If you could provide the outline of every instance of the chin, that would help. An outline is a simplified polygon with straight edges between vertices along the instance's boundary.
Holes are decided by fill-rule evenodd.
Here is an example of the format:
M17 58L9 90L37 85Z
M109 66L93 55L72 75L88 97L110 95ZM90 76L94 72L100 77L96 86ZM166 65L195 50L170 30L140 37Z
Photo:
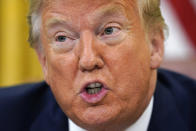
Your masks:
M86 109L80 109L80 113L77 109L74 116L75 117L71 119L75 122L75 123L84 128L89 130L94 129L104 130L99 128L108 128L116 122L119 117L118 117L121 111L121 110L118 106L114 106L108 105L104 104L106 105L100 105L87 107Z

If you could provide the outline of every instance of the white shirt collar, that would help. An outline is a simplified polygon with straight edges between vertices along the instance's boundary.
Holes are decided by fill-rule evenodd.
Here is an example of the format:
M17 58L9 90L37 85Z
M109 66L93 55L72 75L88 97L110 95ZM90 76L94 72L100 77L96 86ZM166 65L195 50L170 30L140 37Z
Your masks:
M137 121L124 131L147 131L151 116L153 107L153 103L154 99L152 96L150 103L149 104L143 113ZM69 119L68 122L69 120L69 131L85 131L87 130L83 129L75 124L74 122Z

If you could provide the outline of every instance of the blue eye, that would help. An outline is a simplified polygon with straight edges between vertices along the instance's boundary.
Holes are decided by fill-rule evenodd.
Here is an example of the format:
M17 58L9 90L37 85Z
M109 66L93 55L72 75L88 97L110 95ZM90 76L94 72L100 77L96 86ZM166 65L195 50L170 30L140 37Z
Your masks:
M113 33L114 31L113 27L109 27L104 30L104 34L109 35Z
M67 38L66 36L60 35L62 36L58 36L56 39L56 41L61 42L65 42Z

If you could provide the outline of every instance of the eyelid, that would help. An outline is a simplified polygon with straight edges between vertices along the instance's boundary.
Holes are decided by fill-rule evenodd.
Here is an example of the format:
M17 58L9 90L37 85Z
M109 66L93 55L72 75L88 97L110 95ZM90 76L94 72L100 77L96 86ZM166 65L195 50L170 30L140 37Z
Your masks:
M97 25L96 30L95 32L97 33L95 34L99 34L107 25L114 23L118 23L116 22L110 22L106 21L108 22L101 23ZM119 25L120 25L120 24L119 23Z
M120 29L120 24L112 22L107 24L103 27L105 28L110 27L119 27Z
M109 27L115 27L121 29L122 27L122 25L117 22L110 22L106 24L103 24L96 32L97 36L98 35L102 34L105 29Z
M102 31L101 30L101 35L103 35L105 30L106 29L110 27L114 28L120 31L122 29L120 25L116 23L110 23L105 26L104 27Z
M63 31L60 31L54 34L55 41L57 37L60 36L65 36L65 37L70 39L75 40L74 36L67 33Z
M55 36L60 34L65 35L67 34L63 31L59 31L55 33Z
M121 29L121 25L117 23L112 23L114 22L110 23L109 23L105 25L102 31L109 27L113 27L116 28Z

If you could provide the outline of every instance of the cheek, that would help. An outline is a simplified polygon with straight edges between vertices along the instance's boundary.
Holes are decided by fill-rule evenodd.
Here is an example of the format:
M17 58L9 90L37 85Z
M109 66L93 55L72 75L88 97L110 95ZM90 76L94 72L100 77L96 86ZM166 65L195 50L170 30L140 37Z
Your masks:
M148 88L144 86L149 85L150 71L150 55L147 43L137 40L127 40L119 46L119 47L112 51L106 51L111 53L108 53L107 61L108 67L111 73L114 77L115 81L114 86L115 84L117 95L118 95L123 99L128 99L132 94L132 98L136 99L140 96L144 95Z
M76 63L74 58L71 54L69 55L56 55L52 53L49 54L47 59L48 63L48 83L51 87L51 89L53 93L59 104L65 108L69 108L69 106L74 97L75 97L76 93L75 89L73 87L73 83L76 72L77 67L75 63Z
M74 77L76 73L75 73L77 69L77 68L74 56L72 54L68 55L58 55L50 53L51 54L48 58L47 60L48 62L48 70L50 74L51 72L51 75L56 75L55 76L55 77L54 76L51 78L57 79L55 78L56 77L61 79L66 79L64 80L68 81Z

